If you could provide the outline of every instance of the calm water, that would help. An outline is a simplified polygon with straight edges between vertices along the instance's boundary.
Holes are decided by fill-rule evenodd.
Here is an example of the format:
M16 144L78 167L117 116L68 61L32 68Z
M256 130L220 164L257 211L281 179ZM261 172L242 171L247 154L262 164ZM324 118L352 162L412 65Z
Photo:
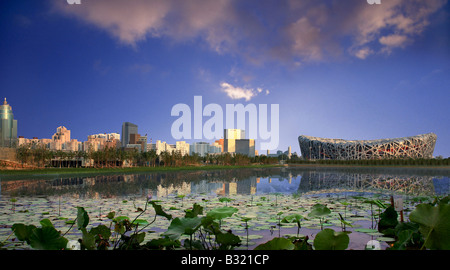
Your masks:
M277 212L296 213L302 208L309 208L315 203L325 203L336 212L342 213L348 222L352 222L349 249L362 249L369 240L380 240L382 249L388 245L380 239L380 234L370 234L357 231L357 228L375 228L376 224L371 215L372 210L368 204L353 204L346 209L335 198L345 199L354 195L382 195L407 197L445 195L450 192L450 171L441 169L361 168L327 168L285 167L283 168L249 169L206 171L159 172L132 174L114 174L90 176L37 176L33 179L1 179L0 206L0 241L7 239L6 247L10 249L29 249L27 245L11 240L11 224L22 223L39 225L39 221L44 218L49 218L58 230L67 231L69 226L60 217L73 220L76 216L76 206L83 206L89 211L90 221L94 227L105 222L105 216L108 211L119 211L120 215L136 215L135 205L142 206L147 198L161 199L164 209L179 209L170 211L175 217L184 215L183 209L197 202L209 208L218 207L222 205L216 197L223 196L234 198L233 206L239 207L239 214L252 216L250 233L253 238L246 248L251 249L277 236L277 232L272 230L277 225ZM315 220L303 221L300 233L313 239L320 230ZM242 239L247 239L238 215L229 221L229 228L238 233ZM164 232L170 224L168 220L158 219L159 223L148 229L157 232ZM283 227L278 233L296 235L298 229L294 227ZM339 221L335 214L329 226L336 231L341 230ZM71 229L68 239L75 240L81 238L81 232ZM157 234L148 232L146 242ZM177 195L186 195L184 201L178 199ZM204 198L208 198L208 204L201 203ZM17 199L13 205L11 198ZM261 205L257 207L253 200ZM266 194L271 198L265 199Z
M207 171L157 172L150 173L84 176L45 177L41 176L37 179L16 179L0 180L1 185L0 196L38 196L69 195L81 198L108 198L134 196L146 196L151 195L156 198L172 195L178 195L215 194L221 196L277 193L306 195L315 194L330 194L354 192L373 193L389 195L398 194L414 196L448 195L450 188L450 170L446 169L392 168L321 168L285 167L283 168L247 169Z

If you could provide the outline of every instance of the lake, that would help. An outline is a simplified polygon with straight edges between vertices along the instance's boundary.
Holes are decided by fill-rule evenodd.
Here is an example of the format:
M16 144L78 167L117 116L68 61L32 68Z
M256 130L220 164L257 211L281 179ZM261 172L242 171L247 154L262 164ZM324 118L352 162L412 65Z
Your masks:
M225 196L234 200L228 204L240 209L235 218L230 218L224 225L244 236L242 221L239 217L247 216L251 218L249 224L251 235L249 243L245 238L243 249L252 249L257 245L280 235L291 235L298 232L293 223L278 227L276 218L279 213L307 212L314 203L325 203L333 212L326 225L336 230L341 229L337 215L344 213L349 222L353 224L349 249L364 249L364 245L367 241L381 238L380 234L375 232L367 233L357 231L357 228L375 228L373 211L368 204L358 201L357 197L378 197L388 204L391 198L402 198L406 212L411 211L415 205L409 199L421 197L443 196L450 193L450 170L440 168L318 167L291 166L278 168L265 168L160 172L128 174L82 175L67 175L58 177L53 175L11 179L1 179L0 204L0 242L9 237L12 223L38 224L41 219L48 218L62 230L68 227L66 220L73 220L76 216L76 206L84 206L89 213L92 225L102 224L108 211L116 211L132 218L137 207L143 207L147 198L161 201L162 207L175 216L183 216L184 210L199 202L206 209L225 205L217 199ZM320 230L317 220L304 220L300 233L313 239L315 234ZM150 229L156 233L148 233L146 240L158 236L158 232L163 232L170 223L166 220L158 219ZM23 243L7 240L6 248L21 249L26 248ZM81 235L76 229L66 236L76 239ZM353 202L349 207L343 207L342 200ZM381 246L386 247L384 241Z

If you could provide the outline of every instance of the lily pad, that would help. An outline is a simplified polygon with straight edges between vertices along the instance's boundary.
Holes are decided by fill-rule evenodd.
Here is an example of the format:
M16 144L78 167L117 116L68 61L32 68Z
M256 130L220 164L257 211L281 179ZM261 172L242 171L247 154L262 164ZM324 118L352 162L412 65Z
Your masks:
M360 228L353 230L357 232L370 233L379 233L378 230L367 228Z
M192 235L198 228L201 224L201 218L197 217L191 218L180 218L176 217L178 218L173 219L168 229L163 235L168 237L173 240L179 239L182 235Z
M342 232L335 232L334 230L330 229L325 229L318 233L314 239L314 246L316 250L344 250L348 247L349 241L349 237L346 233Z
M377 240L379 241L390 242L394 242L395 240L395 238L389 237L378 237Z
M293 250L295 247L295 245L289 240L285 238L275 238L263 244L259 245L256 248L255 246L255 250Z
M429 204L419 204L415 209L409 216L411 221L419 224L419 229L423 236L425 241L424 245L429 249L441 249L446 250L450 249L450 204L438 204L437 206L433 206Z
M212 210L211 210L207 213L207 217L211 217L212 219L216 219L220 220L226 218L226 217L230 217L235 213L239 210L238 209L234 207L230 207L226 206L224 207L216 208Z
M63 249L67 246L68 240L60 235L60 234L54 227L50 226L44 226L41 228L35 228L29 238L30 245L35 249L44 250L59 250Z
M308 217L323 217L328 215L331 214L331 210L324 205L320 204L315 204L312 208L310 213L309 213Z

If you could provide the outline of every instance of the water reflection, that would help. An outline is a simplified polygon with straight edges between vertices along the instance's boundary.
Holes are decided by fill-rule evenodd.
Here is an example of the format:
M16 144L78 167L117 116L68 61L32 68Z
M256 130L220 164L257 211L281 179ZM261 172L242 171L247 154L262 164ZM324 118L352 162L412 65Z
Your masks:
M356 168L311 168L283 167L285 168L245 169L207 171L162 172L131 174L84 176L28 180L1 180L1 195L18 196L37 196L58 195L73 196L83 198L108 198L128 196L146 196L151 195L155 198L176 194L215 194L223 196L242 194L293 193L308 194L366 191L388 194L398 193L413 195L442 195L450 192L449 170L403 169L388 169L372 168L368 169Z

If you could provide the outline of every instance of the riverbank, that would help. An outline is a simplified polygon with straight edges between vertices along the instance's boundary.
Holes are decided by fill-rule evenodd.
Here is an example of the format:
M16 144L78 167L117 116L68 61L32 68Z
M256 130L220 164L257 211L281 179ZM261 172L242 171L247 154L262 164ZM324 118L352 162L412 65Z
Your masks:
M36 178L54 176L86 175L109 174L145 173L152 172L166 172L185 171L208 170L240 169L249 168L271 168L280 167L303 168L309 168L314 169L318 168L339 169L351 169L355 168L366 169L380 169L384 168L397 169L430 169L450 173L450 166L445 166L407 165L377 165L347 164L315 164L310 163L306 164L262 164L240 165L209 165L191 166L165 167L161 166L151 167L115 167L93 168L86 168L82 167L76 168L45 168L31 169L9 170L0 170L0 177L2 180L22 178Z
M166 171L170 172L175 171L209 170L237 169L244 168L259 168L282 167L285 165L275 164L267 164L263 165L257 164L259 165L213 165L193 166L165 167L161 166L153 167L115 167L93 168L52 168L32 169L10 170L0 170L0 178L5 179L12 177L23 176L25 177L30 176L34 177L42 175L48 176L55 175L53 176L64 175L74 175L87 174L91 175L100 174L135 173L158 172L162 172Z

